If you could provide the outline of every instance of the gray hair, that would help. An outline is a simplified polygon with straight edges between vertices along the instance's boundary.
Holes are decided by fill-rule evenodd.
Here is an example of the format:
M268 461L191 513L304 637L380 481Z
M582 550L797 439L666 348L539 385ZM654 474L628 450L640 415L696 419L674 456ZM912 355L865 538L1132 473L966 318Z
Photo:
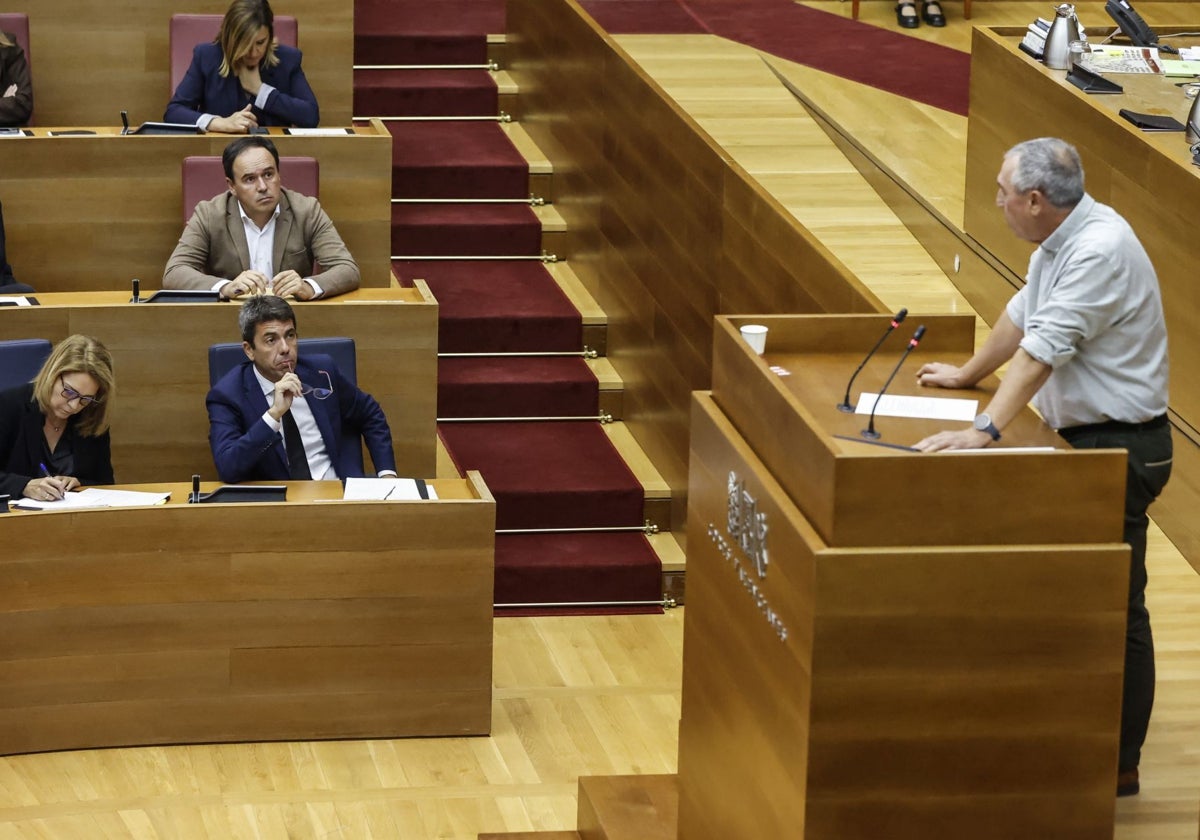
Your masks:
M242 305L237 318L243 341L253 345L257 324L271 321L291 322L295 325L295 317L292 307L281 297L273 295L259 295L249 297Z
M1012 187L1020 194L1036 189L1041 192L1053 207L1062 208L1074 207L1084 195L1084 172L1079 155L1074 146L1058 138L1043 137L1023 142L1013 147L1005 155L1005 159L1016 156L1016 163L1012 176Z

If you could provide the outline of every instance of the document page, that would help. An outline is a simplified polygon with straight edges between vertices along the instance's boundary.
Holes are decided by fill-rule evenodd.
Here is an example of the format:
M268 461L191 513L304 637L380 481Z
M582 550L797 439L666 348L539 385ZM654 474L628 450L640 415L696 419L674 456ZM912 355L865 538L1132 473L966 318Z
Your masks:
M860 396L856 406L856 414L870 415L877 399L879 404L875 412L876 417L901 417L972 422L978 412L978 400L938 397L924 397L893 395L886 395L880 400L877 394L864 392Z
M390 500L394 501L409 500L438 499L437 492L422 479L396 478L346 478L343 500L352 501L375 501Z
M62 500L52 501L40 501L24 498L11 503L13 507L29 510L56 510L161 505L170 497L170 493L158 493L120 490L101 488L89 488L78 492L68 492Z

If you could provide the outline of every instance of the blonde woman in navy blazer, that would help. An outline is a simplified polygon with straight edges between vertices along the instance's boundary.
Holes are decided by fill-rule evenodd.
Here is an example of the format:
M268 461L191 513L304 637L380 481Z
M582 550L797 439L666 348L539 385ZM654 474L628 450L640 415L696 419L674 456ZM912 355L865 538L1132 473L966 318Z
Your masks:
M302 54L298 49L277 43L274 36L273 13L267 0L234 0L224 18L216 42L196 45L191 63L168 105L164 117L166 122L194 124L207 131L246 134L258 127L275 126L316 127L320 120L318 103L301 67Z

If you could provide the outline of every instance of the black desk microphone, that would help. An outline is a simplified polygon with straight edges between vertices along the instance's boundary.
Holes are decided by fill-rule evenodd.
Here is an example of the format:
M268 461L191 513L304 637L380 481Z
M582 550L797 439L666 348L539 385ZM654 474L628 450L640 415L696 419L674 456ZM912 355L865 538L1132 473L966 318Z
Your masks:
M906 319L908 312L906 308L902 308L891 320L888 327L851 376L846 388L843 400L837 407L841 412L853 413L855 408L849 401L852 385L857 376L891 333Z
M908 356L918 345L927 329L921 324L914 333L900 359L877 396L870 415L868 427L860 433L866 438L874 440L882 437L874 428L875 411L898 371Z

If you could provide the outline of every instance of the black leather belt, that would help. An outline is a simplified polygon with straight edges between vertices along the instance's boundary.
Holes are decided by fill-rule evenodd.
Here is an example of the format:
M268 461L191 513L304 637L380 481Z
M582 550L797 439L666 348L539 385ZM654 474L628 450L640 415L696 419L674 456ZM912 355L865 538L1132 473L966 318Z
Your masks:
M1169 425L1168 417L1165 413L1148 421L1140 423L1130 423L1119 421L1106 421L1098 423L1067 427L1059 430L1060 435L1067 437L1093 433L1120 432L1134 432L1155 430Z

